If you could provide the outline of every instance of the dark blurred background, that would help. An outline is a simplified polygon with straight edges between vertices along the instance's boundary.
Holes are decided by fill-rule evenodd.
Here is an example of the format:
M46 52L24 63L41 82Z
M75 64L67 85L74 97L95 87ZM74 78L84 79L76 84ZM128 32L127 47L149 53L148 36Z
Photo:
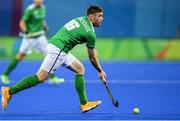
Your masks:
M104 21L102 27L96 29L97 37L98 38L97 45L100 55L100 59L105 60L160 60L180 60L180 55L179 53L180 49L180 45L178 35L179 30L180 26L180 0L74 0L44 0L44 3L46 6L47 11L46 20L50 29L50 33L47 35L49 38L56 33L58 29L64 25L67 22L75 17L83 16L86 14L86 10L89 5L100 5L104 10ZM22 16L24 10L27 6L33 2L32 0L0 0L0 58L7 59L11 58L14 54L18 52L19 46L21 42L21 38L18 37L18 33L20 32L19 26L19 22ZM27 57L27 59L42 59L41 55L33 53L31 57ZM87 59L86 52L77 55L82 60ZM78 47L72 52L76 54L80 52L83 47Z

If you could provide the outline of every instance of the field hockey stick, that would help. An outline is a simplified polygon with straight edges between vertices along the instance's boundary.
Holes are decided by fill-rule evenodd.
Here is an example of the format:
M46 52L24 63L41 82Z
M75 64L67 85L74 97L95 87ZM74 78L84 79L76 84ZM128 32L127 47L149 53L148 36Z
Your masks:
M37 32L26 34L22 32L19 33L19 36L25 38L29 38L38 36L42 35L46 33L45 31L39 31Z
M113 105L116 107L118 107L119 104L117 100L113 98L112 94L106 82L107 81L103 81L104 84L108 93L109 97L112 101Z

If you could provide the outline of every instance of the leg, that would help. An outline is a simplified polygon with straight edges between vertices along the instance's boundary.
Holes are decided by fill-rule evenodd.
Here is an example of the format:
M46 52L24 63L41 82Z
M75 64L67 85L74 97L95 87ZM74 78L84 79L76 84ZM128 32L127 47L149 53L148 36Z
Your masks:
M6 70L1 76L2 83L6 84L10 83L8 76L9 76L9 75L12 71L17 65L21 60L23 60L26 55L27 54L19 52L16 56L11 62Z
M49 53L44 60L39 71L35 75L29 76L25 78L16 84L11 87L2 87L2 104L1 102L3 109L7 108L8 104L9 99L10 101L11 95L18 93L16 92L18 92L31 87L35 86L40 83L44 82L48 77L50 73L54 74L54 70L55 70L62 64L61 60L58 64L57 58L58 60L59 54L58 57L56 53L54 53L54 48L52 47L51 46L50 51L52 51L52 53ZM54 60L56 61L53 61Z
M83 65L76 59L75 59L71 65L67 67L69 69L73 71L73 73L74 71L76 75L75 78L75 87L77 91L79 97L80 103L80 109L84 112L86 112L97 107L101 102L102 101L88 101L86 94L85 86L84 81L84 70L85 70Z
M49 75L46 71L42 70L40 70L37 74L30 76L27 77L22 80L16 84L14 86L10 87L10 92L9 90L10 94L11 95L16 94L18 92L31 87L35 86L40 83L42 83L47 79Z
M11 87L3 87L1 88L2 96L2 103L1 103L4 110L7 108L9 100L11 99L11 96L25 89L27 89L31 87L35 86L40 83L42 83L47 79L49 75L46 71L42 70L40 70L37 74L30 76L27 77L22 80L13 86Z
M86 94L85 86L84 81L84 67L76 58L73 63L69 66L67 68L74 72L75 72L75 87L77 91L79 97L80 103L81 104L86 104L88 101Z
M43 35L39 37L38 36L38 41L37 39L38 43L35 48L37 48L35 49L42 53L43 53L45 57L48 53L47 48L48 42L47 38ZM53 84L59 84L64 82L64 79L63 78L59 78L53 74L50 74L49 78L50 77L50 79L48 81L48 83Z
M49 76L50 78L48 81L49 84L59 84L64 83L65 79L64 81L64 78L60 78L56 76L53 74L52 74Z
M7 75L9 75L11 71L15 68L19 61L23 60L28 52L32 50L32 48L35 46L36 42L35 44L36 41L32 39L24 38L21 45L19 52L16 56L15 58L11 63L4 74Z
M21 45L20 50L18 54L16 56L12 61L8 67L5 72L1 77L2 82L5 84L10 83L9 78L8 80L8 76L12 70L16 67L20 60L25 59L23 58L27 55L25 54L28 53L36 44L34 40L33 39L25 38L24 38Z

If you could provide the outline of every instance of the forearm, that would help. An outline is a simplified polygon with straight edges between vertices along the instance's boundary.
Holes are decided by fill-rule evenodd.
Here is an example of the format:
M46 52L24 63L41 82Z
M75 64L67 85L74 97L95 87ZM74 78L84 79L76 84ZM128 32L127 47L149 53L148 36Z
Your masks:
M89 56L89 59L92 64L96 69L98 72L104 71L103 70L99 62L98 56L96 51L95 50L91 56Z
M42 26L45 31L48 32L49 30L49 29L47 25L45 20L42 21Z
M92 64L96 69L99 73L100 72L102 71L102 68L97 58L91 58L90 60Z
M97 51L94 49L90 49L88 48L89 59L94 67L95 67L98 72L100 79L104 82L106 82L106 74L102 68L99 62Z

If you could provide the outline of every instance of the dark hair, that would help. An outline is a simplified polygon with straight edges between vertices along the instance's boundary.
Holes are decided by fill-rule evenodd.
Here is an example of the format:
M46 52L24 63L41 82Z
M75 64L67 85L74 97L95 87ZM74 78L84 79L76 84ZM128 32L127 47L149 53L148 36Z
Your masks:
M103 10L101 7L97 6L89 6L87 10L87 15L93 14L99 12L99 13L104 11Z

